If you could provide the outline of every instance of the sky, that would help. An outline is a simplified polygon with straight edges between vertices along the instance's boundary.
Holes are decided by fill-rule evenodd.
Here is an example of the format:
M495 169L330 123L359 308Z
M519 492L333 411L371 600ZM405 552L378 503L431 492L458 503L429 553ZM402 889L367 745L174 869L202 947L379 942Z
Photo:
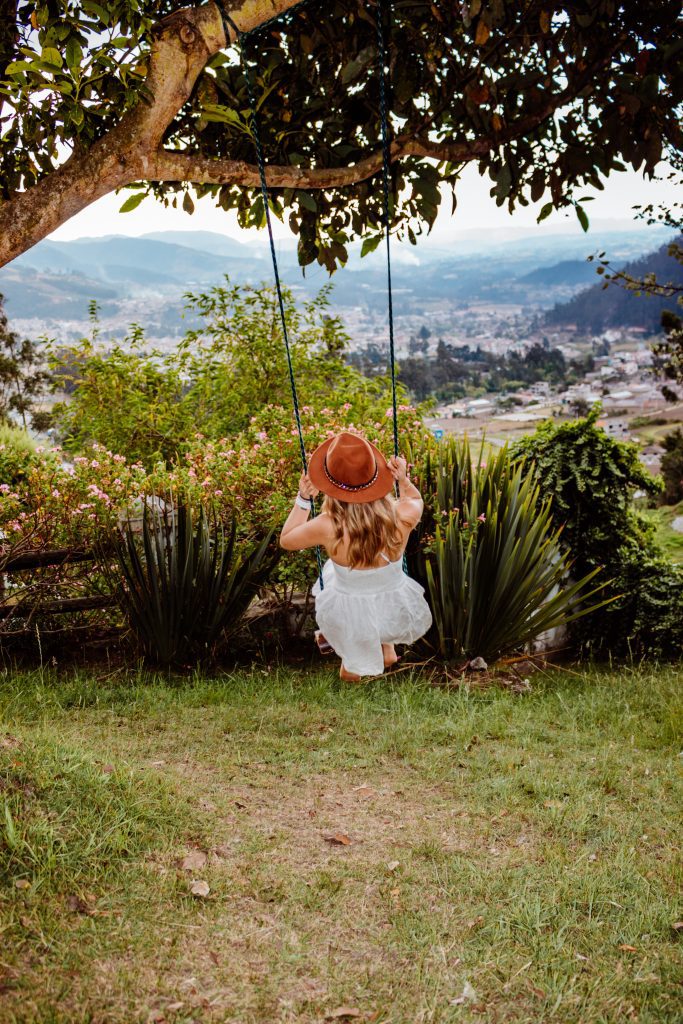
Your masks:
M130 193L124 191L101 198L60 227L50 237L57 240L110 234L139 235L154 231L173 230L207 230L225 234L243 241L266 239L263 231L240 229L234 213L219 210L208 197L198 202L193 215L166 207L148 197L133 212L122 214L118 210ZM430 238L434 243L447 242L474 231L500 232L509 229L581 232L573 209L552 214L540 227L536 227L536 217L545 199L509 215L505 206L497 207L489 194L491 183L488 177L480 177L474 164L465 170L460 183L456 213L452 217L450 195L446 196ZM594 196L594 200L584 203L590 220L632 220L634 204L674 200L675 186L666 181L650 181L637 172L614 173L606 182L604 192L585 190L580 194ZM282 238L292 237L289 228L273 218L275 237Z

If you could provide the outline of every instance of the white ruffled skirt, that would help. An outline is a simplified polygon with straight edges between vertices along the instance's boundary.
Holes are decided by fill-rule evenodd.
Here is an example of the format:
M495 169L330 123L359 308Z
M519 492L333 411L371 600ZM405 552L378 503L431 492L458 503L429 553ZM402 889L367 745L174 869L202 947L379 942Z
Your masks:
M328 559L323 566L323 589L319 579L313 587L317 625L326 639L341 659L346 670L357 675L379 675L385 670L381 644L411 644L424 635L431 626L432 616L421 586L403 571L401 559L377 568L365 569L350 569Z

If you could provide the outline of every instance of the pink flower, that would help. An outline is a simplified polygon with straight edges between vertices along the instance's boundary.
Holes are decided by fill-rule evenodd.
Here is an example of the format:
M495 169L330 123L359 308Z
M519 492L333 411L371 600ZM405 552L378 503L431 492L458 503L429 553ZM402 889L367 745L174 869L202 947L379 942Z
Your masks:
M5 483L0 485L0 492L7 494L10 490L10 485L9 485Z
M486 522L486 515L483 513L477 517L478 521L483 523Z
M214 496L219 497L223 496L223 492L221 489L217 489L215 490L214 491Z
M261 446L262 445L256 444L254 444L253 449L255 451L259 450Z
M60 493L58 489L54 488L53 488L51 493L53 497L58 498L60 497Z

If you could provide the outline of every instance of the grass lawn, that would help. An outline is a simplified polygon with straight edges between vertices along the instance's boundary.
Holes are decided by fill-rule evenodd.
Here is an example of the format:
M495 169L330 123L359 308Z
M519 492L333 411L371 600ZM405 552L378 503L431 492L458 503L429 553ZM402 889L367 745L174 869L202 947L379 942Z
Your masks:
M675 506L662 506L658 508L643 510L643 515L650 521L654 523L656 532L656 540L665 555L670 561L679 563L683 562L683 534L672 529L671 524L675 517L683 517L683 501Z
M341 686L332 671L252 670L204 678L166 678L138 673L84 674L14 673L0 680L0 1021L43 1024L177 1024L351 1021L402 1024L480 1021L663 1024L681 1020L681 892L680 837L680 742L682 670L655 668L538 672L524 695L498 689L444 692L401 674L363 686Z

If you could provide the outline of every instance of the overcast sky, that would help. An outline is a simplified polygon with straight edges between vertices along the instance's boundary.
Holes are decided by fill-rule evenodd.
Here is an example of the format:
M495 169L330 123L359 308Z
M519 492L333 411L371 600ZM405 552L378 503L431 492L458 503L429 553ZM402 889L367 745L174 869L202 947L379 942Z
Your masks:
M262 232L241 229L237 223L235 215L216 208L209 198L198 201L193 216L179 209L166 208L149 197L134 211L122 215L117 211L130 193L124 192L103 197L62 226L50 237L60 239L109 234L140 235L150 231L173 230L211 230L243 240L265 238ZM497 207L489 195L491 183L488 177L480 178L474 165L469 165L460 183L456 213L452 217L450 197L446 197L431 236L433 240L446 242L462 233L476 230L499 231L506 228L534 228L536 216L544 201L519 210L511 216L504 207ZM584 205L591 220L618 219L631 219L633 204L674 200L675 186L667 182L649 181L637 173L630 171L613 175L607 182L603 192L582 191L581 195L594 195L595 199ZM544 229L580 231L574 210L556 213L544 222ZM274 219L274 230L278 238L290 237L289 229Z

